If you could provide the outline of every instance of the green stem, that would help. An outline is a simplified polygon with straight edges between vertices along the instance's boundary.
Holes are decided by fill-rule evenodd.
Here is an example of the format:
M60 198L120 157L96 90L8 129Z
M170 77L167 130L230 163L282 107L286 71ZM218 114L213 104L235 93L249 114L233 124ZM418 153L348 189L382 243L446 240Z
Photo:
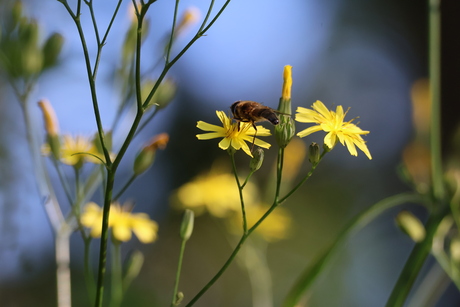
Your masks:
M387 302L386 307L402 307L406 300L415 281L417 276L432 248L433 237L440 223L446 214L446 209L441 211L432 213L425 227L426 229L426 235L423 241L415 245L399 277Z
M440 60L440 48L441 44L440 31L441 24L440 7L440 0L429 0L429 72L431 107L430 147L431 155L432 176L433 186L433 192L435 199L442 200L445 196L441 150L441 83Z
M177 296L179 283L182 265L183 261L183 257L185 249L186 242L187 240L182 239L182 241L179 255L178 266L174 285L174 289L172 299L170 306L172 307L177 306Z
M172 27L169 40L166 51L166 63L169 63L170 55L173 43L175 30L176 26L177 16L178 8L180 0L176 0L175 3L175 4Z
M95 306L97 307L101 307L103 302L104 282L106 270L107 249L108 241L108 226L113 187L115 177L115 173L110 170L108 172L106 187L105 190L105 196L103 209L102 228L100 244L98 272L97 286Z
M340 232L329 247L316 257L316 260L305 269L291 289L284 302L282 307L294 307L310 287L332 258L344 241L352 235L367 225L383 212L393 207L410 202L420 202L421 200L419 194L408 193L404 193L387 198L373 205L352 219Z
M227 0L222 6L218 13L216 15L210 22L207 26L202 29L200 28L201 31L198 31L197 33L189 42L170 62L166 63L164 68L157 81L154 86L150 92L143 105L144 108L147 108L149 102L152 98L154 94L166 75L169 70L185 53L195 42L197 40L204 35L217 20L231 1L232 0ZM212 0L210 8L213 4L215 0ZM207 16L208 17L209 13Z
M123 187L116 195L117 196L113 197L113 201L117 201L119 198L126 190L134 181L137 177L136 173L135 175L134 173L131 177Z
M261 224L278 205L278 196L279 188L277 188L274 198L275 199L272 205L264 215L250 228L244 232L240 240L227 260L221 268L215 275L195 296L186 306L187 307L193 306L198 300L220 277L224 273L235 258L244 243L248 238L253 231ZM277 179L276 186L279 187L281 183L282 165L283 167L282 159L284 156L284 149L280 149L278 153L281 157L278 157L277 170ZM234 169L235 177L237 181L239 187L240 187L239 180L236 174L236 169L233 156L231 153L232 159L232 164ZM240 190L240 197L242 200L241 188Z
M246 212L244 202L243 192L243 188L240 183L238 176L236 165L234 157L234 152L233 150L230 154L232 163L233 171L238 188L242 213L243 225L243 234L246 234L248 229L247 222Z

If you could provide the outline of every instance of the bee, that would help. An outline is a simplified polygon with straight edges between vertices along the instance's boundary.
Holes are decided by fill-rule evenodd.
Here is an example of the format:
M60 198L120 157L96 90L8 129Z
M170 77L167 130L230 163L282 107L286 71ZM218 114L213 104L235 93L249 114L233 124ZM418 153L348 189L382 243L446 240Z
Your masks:
M279 119L277 115L279 112L269 107L263 105L259 103L252 101L237 101L232 104L230 108L234 118L238 123L238 130L239 128L239 123L244 122L251 123L255 130L254 137L251 150L253 149L257 130L255 123L263 121L268 121L274 125L279 125Z
M279 119L276 113L278 113L276 110L253 101L237 101L232 104L230 108L234 119L241 122L250 122L257 131L255 123L263 121L268 121L274 125L279 124Z

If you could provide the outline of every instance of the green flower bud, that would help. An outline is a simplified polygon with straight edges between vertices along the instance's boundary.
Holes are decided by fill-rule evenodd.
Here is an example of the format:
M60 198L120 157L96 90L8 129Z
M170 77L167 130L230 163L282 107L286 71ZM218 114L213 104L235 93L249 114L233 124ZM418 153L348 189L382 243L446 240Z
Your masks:
M253 158L250 161L250 168L251 172L254 172L258 170L262 166L264 158L264 152L262 148L258 147L257 148L253 154Z
M185 241L187 241L191 236L193 231L194 225L194 213L191 209L186 209L184 213L183 219L181 224L180 233L181 238Z
M183 292L178 292L176 295L175 302L174 300L174 305L176 306L180 305L180 304L183 300L184 296Z
M425 237L426 232L424 226L418 218L411 213L407 211L403 211L398 214L396 218L396 222L399 228L405 233L415 242L421 242Z
M157 149L159 148L164 149L169 140L169 134L163 133L154 137L148 145L144 146L135 159L133 167L133 171L135 175L139 175L146 171L152 166L154 161Z
M13 6L11 12L12 20L14 24L15 25L19 23L21 21L22 15L23 6L21 1L16 1Z
M311 164L315 165L319 162L320 158L320 151L319 146L317 143L313 142L309 147L308 158Z
M279 124L275 126L275 137L279 147L281 148L285 148L289 143L292 138L295 134L295 125L294 121L290 116L286 115L280 115L280 122Z
M62 49L63 43L64 43L64 39L62 35L58 33L54 33L48 38L43 47L43 57L44 55L43 64L43 69L45 69L54 66L56 63L59 55Z

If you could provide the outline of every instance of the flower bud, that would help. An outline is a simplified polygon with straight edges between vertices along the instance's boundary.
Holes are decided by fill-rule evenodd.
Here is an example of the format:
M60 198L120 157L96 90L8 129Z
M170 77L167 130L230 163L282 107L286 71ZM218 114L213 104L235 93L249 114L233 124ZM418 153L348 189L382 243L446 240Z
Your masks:
M59 126L58 122L57 117L49 101L46 100L42 100L37 103L42 111L44 120L45 128L47 135L48 142L51 151L54 157L59 160L60 158L60 147L59 130Z
M175 37L176 37L187 31L191 26L197 22L200 17L200 10L194 7L188 7L184 12L175 30Z
M250 161L250 168L251 172L254 172L258 170L262 166L264 158L264 152L262 148L258 147L257 148L253 154L253 158Z
M320 158L320 151L319 146L317 143L313 142L309 147L308 158L310 162L312 165L316 165L319 162Z
M179 291L176 295L174 303L175 306L181 305L180 304L183 300L184 296L183 292Z
M295 134L295 125L294 121L290 116L284 115L280 115L280 122L279 124L275 126L275 136L277 143L280 148L285 148L289 143L292 138Z
M46 132L50 135L54 135L52 136L58 135L59 131L59 126L58 122L57 117L49 101L44 99L43 99L38 102L39 107L42 111L45 125Z
M283 79L284 81L282 91L282 95L281 99L286 100L290 100L291 98L292 78L292 66L288 65L286 65L285 67L284 65ZM290 114L291 114L290 109L289 112L284 112Z
M415 242L421 242L425 237L426 232L424 226L418 218L411 213L407 211L403 211L398 214L396 218L396 222L399 228L405 233Z
M154 161L157 149L164 149L169 141L169 136L165 132L154 137L148 145L144 146L135 159L133 169L135 175L140 175L151 167Z
M183 219L181 224L180 233L182 240L187 241L191 236L193 231L194 225L194 213L191 209L186 209L184 213Z
M62 35L58 33L54 33L48 38L43 47L43 57L44 55L43 64L43 68L45 69L54 66L57 62L58 57L62 49L63 43L64 43L64 39Z

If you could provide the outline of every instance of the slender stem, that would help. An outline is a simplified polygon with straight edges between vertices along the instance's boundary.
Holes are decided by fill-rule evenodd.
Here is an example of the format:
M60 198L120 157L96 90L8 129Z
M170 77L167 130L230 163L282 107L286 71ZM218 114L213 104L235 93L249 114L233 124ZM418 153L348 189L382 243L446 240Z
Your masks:
M243 225L243 233L246 234L248 229L247 222L246 212L244 202L243 192L243 188L240 183L238 176L236 165L234 157L234 153L233 150L230 154L232 163L233 171L238 188L242 213Z
M421 202L420 195L412 193L404 193L389 197L376 203L353 218L347 224L339 233L334 240L324 251L319 254L311 264L309 264L298 278L296 282L289 292L282 306L285 307L292 307L296 306L302 297L310 288L316 279L337 252L346 239L370 223L383 212L393 207L407 203L414 203Z
M174 289L172 299L170 306L172 307L177 306L176 302L177 298L178 289L181 271L183 261L183 257L185 249L186 242L187 240L182 239L180 251L179 255L178 266L174 285Z
M113 197L113 201L117 201L119 198L126 190L134 181L137 177L136 173L135 175L134 173L123 187L116 195L117 196Z
M108 169L107 183L106 183L104 204L103 209L103 213L102 228L100 244L98 274L95 307L101 307L103 301L104 281L106 269L107 250L108 240L108 226L113 187L115 177L115 173Z
M246 178L244 182L241 186L241 188L244 188L253 174L254 174L254 171L250 171L250 172Z
M230 256L221 268L209 282L204 286L200 292L195 295L195 297L185 306L188 307L193 306L199 299L220 277L226 270L233 261L236 256L244 243L248 237L248 234L243 234L243 235L233 251Z
M66 177L64 175L61 167L58 161L53 157L51 159L56 170L58 174L59 179L62 185L68 201L70 205L71 204L73 204L69 185L69 184Z
M445 194L443 182L443 172L441 152L441 83L440 60L441 33L440 29L441 25L440 6L440 0L429 0L429 72L431 107L431 120L430 143L433 189L433 193L436 199L440 200L445 198Z
M440 223L446 214L446 209L441 211L432 213L425 227L426 229L426 235L423 241L415 245L399 277L387 302L385 307L401 307L403 306L418 275L427 257L430 253L432 247L433 237Z
M277 200L279 196L279 188L277 188L274 198L275 199L272 205L262 217L250 228L244 232L240 240L231 254L227 260L221 268L209 282L204 286L200 292L196 294L194 298L185 306L190 307L213 285L220 277L226 270L233 261L244 243L253 231L255 231L257 228L269 215L278 205L279 203ZM278 152L279 156L277 166L277 180L276 187L280 186L282 177L281 177L283 165L282 161L281 161L284 157L284 149L280 149ZM232 162L234 169L234 171L239 188L240 186L239 181L237 178L235 164L232 158Z
M326 153L328 152L324 150L320 157L318 162L314 164L312 164L312 168L311 169L303 179L289 192L283 197L279 200L280 205L281 204L302 186L305 182L307 180L312 176L314 172Z
M175 4L172 27L169 40L166 51L166 64L169 63L170 55L173 43L175 30L176 28L177 14L180 0L176 0L175 3Z
M169 70L185 53L195 42L197 40L205 34L209 29L217 20L231 1L232 0L227 0L216 15L206 27L197 33L181 51L169 62L165 66L157 81L154 86L150 92L143 105L145 109L148 105L148 103L152 98L154 94L166 75ZM213 4L214 0L210 3Z

